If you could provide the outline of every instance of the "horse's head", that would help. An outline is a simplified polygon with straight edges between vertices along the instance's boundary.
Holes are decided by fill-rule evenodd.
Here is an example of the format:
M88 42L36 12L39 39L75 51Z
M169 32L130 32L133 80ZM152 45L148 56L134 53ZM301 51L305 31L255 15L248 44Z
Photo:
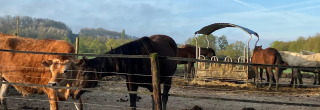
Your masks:
M208 52L207 57L210 58L213 56L216 56L215 52L212 48L208 48Z
M48 85L53 86L64 86L68 83L66 79L74 79L75 77L75 72L76 66L74 64L76 63L72 59L62 60L54 58L53 60L48 60L44 61L41 63L42 65L43 66L50 69L52 76L48 83Z
M258 46L255 46L254 50L252 51L261 50L262 50L262 45Z
M76 65L78 66L78 71L76 79L78 79L77 80L73 82L72 86L74 87L85 88L92 88L96 86L98 82L97 83L98 77L98 76L97 72L95 68L96 64L94 59L88 59L85 57L84 57L78 61ZM70 95L71 95L73 99L77 100L83 93L88 92L84 90L71 90Z

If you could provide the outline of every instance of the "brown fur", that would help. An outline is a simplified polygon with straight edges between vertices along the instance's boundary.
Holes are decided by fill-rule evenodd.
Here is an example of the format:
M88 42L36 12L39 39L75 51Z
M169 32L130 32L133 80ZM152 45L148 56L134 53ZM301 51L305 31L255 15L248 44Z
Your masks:
M61 60L61 61L71 59L76 61L76 56L67 56L51 55L37 54L21 53L1 52L0 50L0 60L1 64L0 68L2 76L6 81L15 83L32 84L47 85L51 77L51 73L49 69L42 66L41 63L46 60L51 60L55 58ZM5 34L0 34L0 49L4 49L26 51L48 52L67 53L74 53L75 51L74 47L69 43L62 40L52 40L48 39L38 40ZM51 109L58 109L55 94L56 93L53 89L49 88L42 87L28 86L23 86L13 85L17 90L21 92L24 96L33 93L40 94L47 93L50 100ZM31 68L23 68L25 67L33 67Z
M274 48L270 48L262 49L262 46L255 46L254 50L253 51L252 59L252 63L259 64L280 65L279 64L281 65L284 64L284 63L281 57L279 52L275 49ZM269 86L268 88L269 90L273 82L273 77L275 77L276 83L276 91L278 88L279 77L281 76L283 70L282 69L282 68L275 67L276 72L277 73L273 74L272 67L257 66L253 66L253 68L256 74L256 76L255 81L256 79L259 83L259 78L261 83L262 79L262 69L267 69L267 71L269 78ZM258 68L260 68L260 75L258 72ZM259 86L257 82L257 87Z
M127 59L127 58L101 57L95 57L97 58L89 59L83 58L76 65L80 65L78 74L77 78L78 80L74 82L72 86L75 87L89 88L96 87L99 82L91 80L100 80L103 76L117 75L113 73L101 73L104 72L108 72L127 73L122 75L126 76L127 91L137 91L139 87L146 87L151 93L153 90L152 84L151 70L151 66L150 59L134 58ZM149 55L153 53L158 53L159 56L165 56L176 57L177 53L177 46L174 40L170 37L166 35L153 35L149 37L142 37L138 39L118 47L106 53L106 54L110 54L141 55ZM177 62L173 60L169 60L164 58L159 58L158 66L160 77L160 83L163 83L163 94L161 97L164 110L165 110L168 99L168 94L171 87L172 77L175 72L177 66ZM129 93L130 101L130 106L132 110L136 110L136 104L137 94ZM86 92L82 90L70 90L75 100L82 94ZM95 70L97 72L91 72Z
M196 47L192 45L188 44L186 44L182 46L180 47L182 48L178 48L177 53L177 57L187 58L191 58L196 59ZM213 56L215 56L215 51L211 48L201 48L200 53L200 55L202 55L209 58L209 59ZM184 64L185 72L186 73L191 73L191 71L194 67L194 63L196 62L181 61L177 61L178 64ZM186 64L188 64L188 67L186 67Z

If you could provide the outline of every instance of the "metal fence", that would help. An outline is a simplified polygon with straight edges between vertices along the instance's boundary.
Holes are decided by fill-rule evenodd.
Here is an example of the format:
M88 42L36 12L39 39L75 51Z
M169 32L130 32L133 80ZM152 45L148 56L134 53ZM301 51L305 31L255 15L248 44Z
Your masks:
M176 97L186 98L207 99L211 100L232 101L240 102L259 103L271 104L282 105L294 105L303 106L320 107L320 104L314 104L296 103L292 103L268 101L248 100L244 99L238 99L220 98L210 97L206 96L186 95L170 93L169 96ZM22 51L14 50L10 50L0 49L0 52L12 52L23 53L38 54L55 55L76 56L85 56L104 57L125 58L150 58L150 56L148 55L134 55L106 54L100 55L102 54L86 54L64 53L60 53L40 52ZM213 63L224 64L243 65L260 66L271 67L290 68L307 69L305 68L312 69L317 69L320 67L307 67L295 66L275 65L271 65L257 64L247 63L229 62L217 61L207 60L193 59L185 58L171 57L163 56L159 56L159 60L164 59L174 60L179 61L185 61L202 62ZM85 90L90 91L109 92L111 93L115 91L103 90L102 90L95 88L83 88L73 87L55 86L55 87L43 85L31 84L14 83L10 82L0 82L2 84L17 85L26 86L30 86L45 87L57 89L70 89ZM123 93L125 94L132 93L148 95L153 95L153 93L149 92L137 92L124 90L122 91L117 91L117 93ZM109 107L130 108L128 107L117 106L111 105L92 103L82 103L85 105L107 106ZM23 100L44 101L50 101L48 100L44 100L28 98L22 98L6 97L4 98L9 98ZM102 82L123 83L134 83L136 82L123 82L113 81L93 80L89 80L92 81ZM104 72L97 72L103 74L113 73L119 75L127 75L128 73L105 72ZM18 67L22 68L43 69L45 68L33 67ZM161 77L165 77L180 78L179 76L159 76ZM191 86L194 88L201 89L205 88L207 89L209 88L198 86L200 87ZM13 67L11 66L7 66L4 64L0 64L1 67ZM304 85L306 86L319 87L319 85ZM208 89L214 90L220 88L210 88ZM66 103L70 103L72 102L61 101L60 102ZM135 83L137 84L147 84L149 83ZM242 91L250 91L252 90L239 90ZM24 76L14 76L17 77L26 77ZM77 79L67 79L70 80L79 80ZM136 108L139 109L148 109L146 108ZM243 83L248 83L248 81L244 81ZM262 91L251 91L253 92L260 92ZM153 76L151 75L143 75L145 76ZM79 71L77 70L69 70L72 71ZM141 75L143 74L134 74L137 75ZM42 77L40 78L44 78L46 77ZM172 85L168 85L166 86L170 86ZM150 85L152 85L151 82Z

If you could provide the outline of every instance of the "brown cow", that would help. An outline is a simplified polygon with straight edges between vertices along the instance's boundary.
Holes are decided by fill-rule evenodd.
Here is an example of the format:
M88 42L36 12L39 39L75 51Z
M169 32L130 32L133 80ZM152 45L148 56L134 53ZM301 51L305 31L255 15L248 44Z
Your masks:
M77 57L73 56L50 55L38 54L21 53L1 52L0 50L0 71L4 82L20 83L25 84L29 84L48 85L51 80L52 74L48 68L43 68L42 65L47 64L48 60L53 60L53 62L62 62L66 65L68 61L75 61ZM74 47L70 43L60 40L52 40L48 39L38 40L10 35L6 34L0 34L0 49L16 50L27 51L50 52L61 53L74 53L75 51ZM25 96L33 93L40 94L47 93L50 104L50 109L54 110L58 109L58 105L57 100L63 101L68 99L69 93L67 89L59 89L58 92L54 89L45 87L30 86L12 85ZM1 89L0 95L1 103L5 109L7 109L5 99L9 85L7 84L2 84ZM61 86L68 86L67 81L60 80L54 80ZM66 69L72 69L71 67ZM69 76L66 75L66 77L71 77ZM41 62L46 61L43 63Z

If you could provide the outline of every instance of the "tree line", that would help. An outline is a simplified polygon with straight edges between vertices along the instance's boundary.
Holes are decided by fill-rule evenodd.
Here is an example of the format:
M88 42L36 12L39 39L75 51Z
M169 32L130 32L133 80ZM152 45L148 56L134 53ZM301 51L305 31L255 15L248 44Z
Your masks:
M122 44L138 38L138 37L125 34L124 28L121 32L112 31L101 28L82 28L79 33L75 34L72 31L66 24L62 22L44 18L34 18L27 16L19 16L19 36L32 38L37 39L49 39L64 40L69 42L75 45L75 40L78 36L80 40L79 45L80 45L79 52L82 53L102 53L108 51L112 47L116 47L122 45ZM6 16L0 16L0 33L13 34L17 34L17 16L4 15Z
M85 27L81 29L79 33L75 34L72 31L66 24L62 22L44 18L34 18L27 16L19 16L19 36L32 38L37 39L49 39L64 40L74 44L77 36L80 40L79 45L79 53L96 53L100 54L108 51L112 48L116 48L117 47L133 40L137 39L139 38L135 36L131 36L126 34L124 29L120 32L113 31L107 30L103 28L87 28ZM208 39L210 43L208 46L206 37L203 35L198 36L198 42L199 46L204 47L208 47L213 48L218 56L222 56L227 55L236 58L242 55L243 51L244 43L240 41L234 43L228 44L227 37L225 36L217 37L209 34ZM16 34L17 24L17 16L5 15L7 16L0 16L0 33L12 34ZM195 45L195 40L193 37L188 39L185 43Z
M300 52L300 50L305 50L312 51L318 53L320 52L320 43L318 43L320 40L320 35L318 32L316 35L312 36L305 37L301 36L296 39L295 41L275 41L270 44L270 47L277 49L279 51L287 51L296 52Z
M138 38L138 37L125 34L125 29L120 32L113 31L107 30L103 28L82 28L79 33L75 34L70 29L66 24L62 22L49 19L41 18L34 18L27 16L20 16L19 23L19 36L32 38L37 39L55 39L64 40L69 42L75 45L75 38L78 37L80 38L79 46L79 53L96 53L100 54L108 51L112 48L115 48ZM207 47L212 48L216 51L216 55L219 57L229 56L236 60L239 56L243 56L244 48L246 45L243 41L238 41L228 44L227 37L223 35L219 37L211 34L207 37L204 35L200 35L196 36L200 47ZM287 51L298 52L301 50L307 50L315 52L320 52L320 44L316 42L320 40L320 34L315 34L317 35L306 37L300 37L295 41L275 41L271 43L270 47L275 48L280 51ZM16 34L17 23L17 16L5 15L7 16L0 16L0 33L12 34ZM187 44L196 45L196 41L192 36L184 42ZM207 39L211 43L207 44ZM184 44L178 44L179 47Z
M238 57L243 56L244 51L244 47L247 45L245 43L241 41L237 41L233 43L229 44L225 35L219 37L211 34L206 37L206 35L199 35L195 37L197 37L198 45L198 46L202 47L206 47L211 48L215 50L217 58L218 57L222 57L229 56L233 59L236 60ZM195 40L192 36L190 39L189 37L185 43L186 44L196 45L196 38ZM183 44L179 45L182 46L182 45ZM209 40L209 45L208 43Z

